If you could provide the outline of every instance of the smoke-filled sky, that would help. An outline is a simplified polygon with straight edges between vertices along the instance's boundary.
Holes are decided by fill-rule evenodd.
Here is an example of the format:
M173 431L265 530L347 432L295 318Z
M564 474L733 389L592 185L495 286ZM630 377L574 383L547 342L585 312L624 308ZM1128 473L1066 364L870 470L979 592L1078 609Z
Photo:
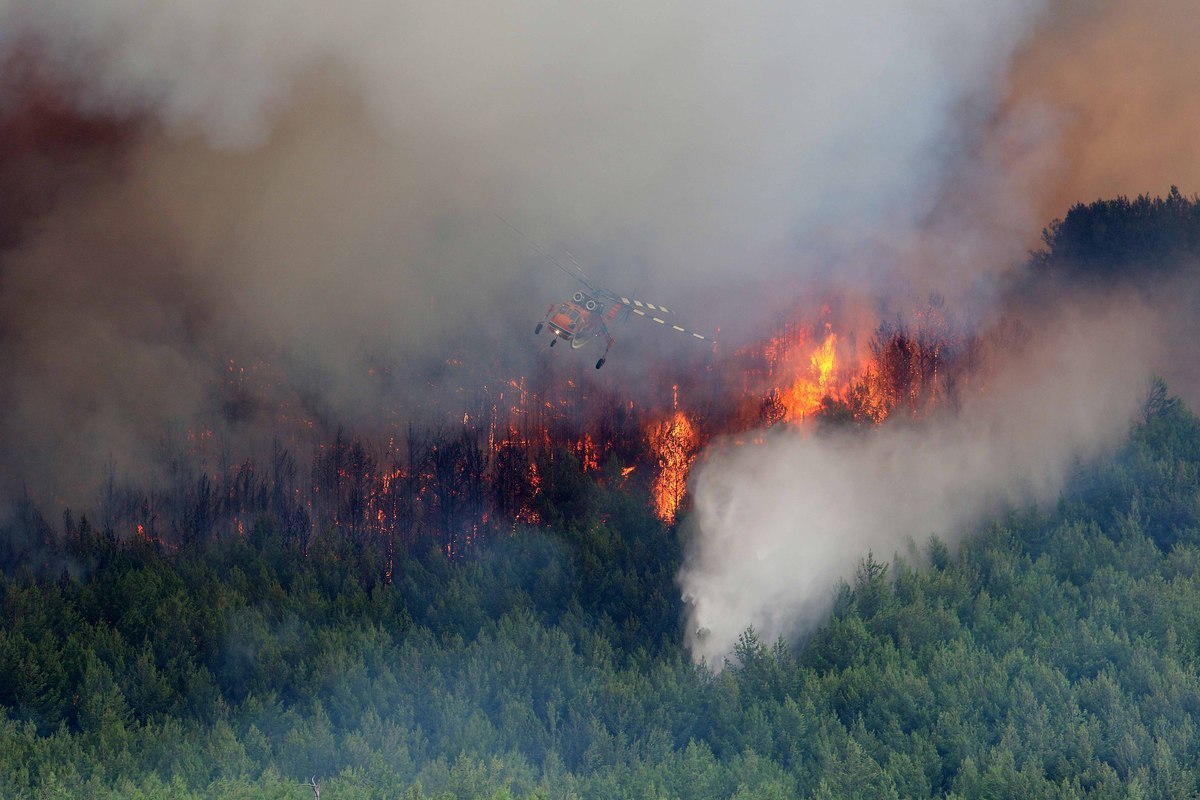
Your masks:
M762 0L737 4L675 0L652 3L440 2L229 0L0 0L0 168L5 185L0 220L0 477L62 496L108 468L132 473L164 439L196 425L257 426L253 402L229 413L228 370L270 362L272 401L358 425L384 400L429 408L453 402L463 378L443 369L450 358L517 375L545 358L529 331L548 305L574 287L495 218L501 214L558 257L570 250L599 283L678 307L688 325L745 342L792 304L818 305L812 285L847 284L877 303L896 293L938 290L986 315L996 284L1070 202L1106 195L1199 188L1200 85L1194 83L1197 23L1187 0L791 3ZM633 320L604 372L590 376L603 386L661 368L667 343ZM400 378L380 386L380 364Z

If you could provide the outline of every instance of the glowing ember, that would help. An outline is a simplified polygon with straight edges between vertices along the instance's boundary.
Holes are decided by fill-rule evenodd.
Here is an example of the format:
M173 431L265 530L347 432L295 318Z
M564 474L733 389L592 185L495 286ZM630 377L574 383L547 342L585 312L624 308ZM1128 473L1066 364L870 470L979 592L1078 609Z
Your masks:
M520 523L527 524L537 524L541 522L540 514L532 505L533 500L540 494L542 486L542 480L535 461L531 461L529 465L528 482L529 491L527 501L516 511L515 520Z

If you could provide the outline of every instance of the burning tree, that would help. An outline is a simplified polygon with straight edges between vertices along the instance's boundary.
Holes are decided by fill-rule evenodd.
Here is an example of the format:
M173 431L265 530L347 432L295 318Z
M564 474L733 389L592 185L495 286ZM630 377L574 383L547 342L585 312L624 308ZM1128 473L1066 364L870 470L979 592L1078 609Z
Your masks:
M647 431L646 438L650 453L657 462L658 472L652 483L651 492L653 505L659 518L666 524L673 524L685 496L688 475L697 453L700 441L696 428L689 416L679 409L676 395L674 412L665 420L651 425Z

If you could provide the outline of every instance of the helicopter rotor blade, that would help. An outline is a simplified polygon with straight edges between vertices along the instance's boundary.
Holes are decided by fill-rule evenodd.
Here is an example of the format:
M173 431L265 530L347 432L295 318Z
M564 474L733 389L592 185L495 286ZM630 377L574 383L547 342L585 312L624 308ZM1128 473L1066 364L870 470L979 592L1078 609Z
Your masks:
M572 256L568 253L574 265L574 270L568 267L545 251L530 239L519 229L499 214L495 213L496 217L525 241L531 249L565 273L593 291L598 291Z
M660 317L640 308L632 307L632 312L661 325L695 339L713 344L715 346L717 340L713 337L695 332L678 325L670 323Z
M586 276L586 274L582 267L570 251L564 251L567 257L578 274Z
M648 310L653 312L672 313L670 309L662 305L623 296L617 296L617 299L624 305L635 311L639 309Z

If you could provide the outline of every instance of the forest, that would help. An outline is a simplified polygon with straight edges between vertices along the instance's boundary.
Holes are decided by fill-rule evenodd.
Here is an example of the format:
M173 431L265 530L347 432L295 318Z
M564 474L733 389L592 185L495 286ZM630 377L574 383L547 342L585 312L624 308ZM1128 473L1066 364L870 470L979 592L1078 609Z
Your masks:
M676 581L689 535L686 512L672 525L654 514L648 483L617 453L588 470L570 449L541 456L541 490L486 536L438 531L458 518L455 503L490 509L486 486L469 486L419 518L399 506L388 513L389 537L353 525L365 500L350 486L308 513L292 502L296 463L281 451L267 471L236 470L221 487L198 483L168 509L126 497L118 514L48 516L28 497L0 528L0 796L17 798L326 798L978 798L1174 798L1200 795L1200 790L1200 444L1200 420L1160 381L1153 382L1119 450L1094 463L1078 464L1056 505L1012 510L970 532L956 550L934 536L903 554L863 553L854 579L837 587L830 617L802 641L764 641L749 628L724 664L693 663L683 644L684 607ZM1173 192L1166 200L1122 199L1078 207L1048 229L1034 272L1104 279L1107 269L1127 274L1143 258L1185 260L1200 248L1196 203ZM370 455L340 439L313 467L332 479L367 469ZM472 457L470 443L453 438L416 459L452 475Z

